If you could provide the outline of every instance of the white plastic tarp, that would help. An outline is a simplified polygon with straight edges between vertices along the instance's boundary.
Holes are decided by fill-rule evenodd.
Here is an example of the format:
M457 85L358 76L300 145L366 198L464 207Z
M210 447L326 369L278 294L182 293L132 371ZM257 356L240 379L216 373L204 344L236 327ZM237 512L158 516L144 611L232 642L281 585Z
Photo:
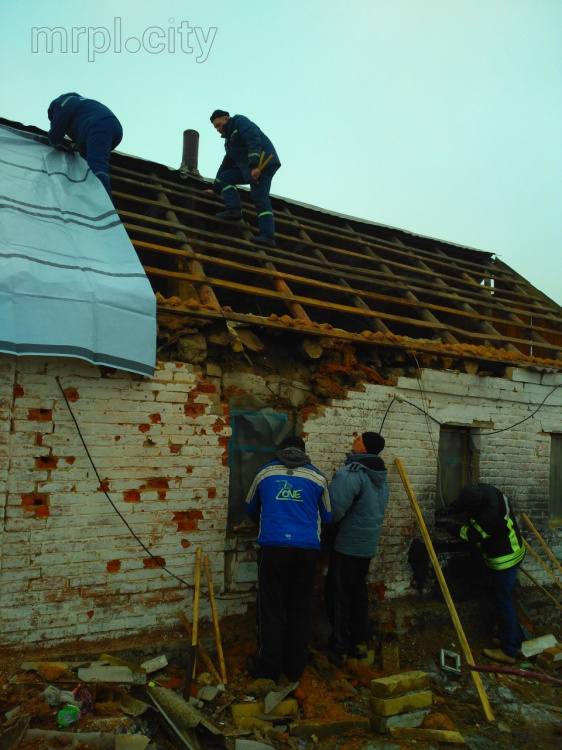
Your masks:
M42 355L76 357L98 364L152 376L154 371L156 340L156 304L155 297L138 257L102 184L79 155L58 151L49 146L45 138L0 125L0 352L20 355Z

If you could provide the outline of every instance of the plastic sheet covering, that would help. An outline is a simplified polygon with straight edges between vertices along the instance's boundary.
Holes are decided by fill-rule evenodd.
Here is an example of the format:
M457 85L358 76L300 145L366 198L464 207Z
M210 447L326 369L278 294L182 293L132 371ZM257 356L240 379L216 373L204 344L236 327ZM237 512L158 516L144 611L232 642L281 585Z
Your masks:
M156 303L154 294L134 249L105 190L80 155L54 150L44 138L0 125L0 352L20 355L42 355L76 357L97 364L151 376L154 372L156 341Z
M276 412L258 399L245 397L232 399L230 405L230 413L232 432L229 448L229 467L230 473L229 502L227 520L227 531L233 531L235 527L250 523L245 513L244 502L257 470L263 465L274 460L277 447L284 438L295 433L295 426L284 414Z

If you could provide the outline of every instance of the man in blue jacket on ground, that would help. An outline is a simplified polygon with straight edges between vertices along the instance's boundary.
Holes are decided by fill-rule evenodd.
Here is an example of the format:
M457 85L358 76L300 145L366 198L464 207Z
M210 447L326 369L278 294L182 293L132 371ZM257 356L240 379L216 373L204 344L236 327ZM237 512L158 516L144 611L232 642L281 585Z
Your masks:
M276 460L261 467L257 472L246 499L246 513L254 522L259 523L258 592L257 602L258 654L247 658L246 665L251 676L272 679L277 682L282 672L292 682L299 678L308 661L308 644L312 627L316 565L320 547L320 523L330 523L332 516L327 478L311 464L302 437L295 436L284 439L276 455Z
M330 485L330 493L333 505L333 520L338 526L334 547L330 557L325 586L325 600L332 631L329 643L322 651L333 664L340 667L345 665L346 657L362 658L367 655L363 645L367 637L368 609L368 593L366 580L371 560L376 554L382 526L389 497L389 488L385 464L379 455L385 445L384 437L374 432L364 432L355 441L344 466L336 471Z
M281 165L279 158L269 138L262 132L258 126L243 115L235 115L231 117L225 110L215 110L210 117L212 124L225 140L225 156L220 166L211 192L222 193L226 209L216 214L220 218L236 221L242 219L240 195L236 186L240 184L250 184L250 198L256 205L259 234L250 240L261 245L275 247L275 232L274 217L269 193L273 176Z
M109 160L111 151L121 142L123 135L122 125L111 110L99 102L81 96L74 91L61 95L50 103L48 110L48 116L51 123L48 140L55 147L64 147L64 136L68 135L76 145L80 154L87 162L92 172L102 183L111 198L112 196L109 175Z

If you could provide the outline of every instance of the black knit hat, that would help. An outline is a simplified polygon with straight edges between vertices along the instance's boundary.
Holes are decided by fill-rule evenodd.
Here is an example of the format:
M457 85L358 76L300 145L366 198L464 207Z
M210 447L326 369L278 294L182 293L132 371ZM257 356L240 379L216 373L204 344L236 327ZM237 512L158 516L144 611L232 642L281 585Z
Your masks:
M482 503L483 497L482 488L477 484L467 484L461 491L459 498L467 508L477 508Z
M385 440L379 433L373 432L364 432L361 436L367 453L377 455L384 449L385 445Z
M212 122L216 119L225 116L230 116L228 112L223 110L217 109L211 114L210 121Z
M281 443L279 447L281 449L292 447L298 448L300 450L304 452L306 451L306 447L303 438L297 435L293 435L285 438Z

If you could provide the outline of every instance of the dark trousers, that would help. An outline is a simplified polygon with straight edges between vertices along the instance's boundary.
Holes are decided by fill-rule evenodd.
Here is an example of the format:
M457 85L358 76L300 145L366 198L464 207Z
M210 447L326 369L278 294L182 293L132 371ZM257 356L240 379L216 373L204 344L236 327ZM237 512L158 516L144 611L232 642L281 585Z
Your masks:
M508 656L516 657L518 651L521 647L522 638L516 611L512 599L512 594L516 579L519 564L511 568L503 570L491 570L494 596L496 620L499 628L500 647Z
M371 559L355 557L334 551L331 555L325 585L325 600L328 616L332 629L332 634L330 638L330 647L339 654L347 653L359 644L366 640L368 615L368 594L366 580Z
M315 575L318 552L312 549L273 546L260 548L258 562L259 568L257 610L258 636L258 656L263 669L263 676L277 681L282 671L291 682L297 680L306 666L308 658L308 646L312 625L314 602Z
M109 174L109 165L110 153L122 141L123 131L121 125L116 117L106 117L93 123L88 130L85 144L80 144L80 151L86 160L92 172L102 183L111 198L112 197Z
M258 181L250 179L250 197L256 206L259 234L273 238L275 233L274 215L269 194L273 177L278 168L269 166L262 172ZM247 183L240 169L235 167L222 172L219 176L224 201L226 208L241 209L241 201L236 185Z

